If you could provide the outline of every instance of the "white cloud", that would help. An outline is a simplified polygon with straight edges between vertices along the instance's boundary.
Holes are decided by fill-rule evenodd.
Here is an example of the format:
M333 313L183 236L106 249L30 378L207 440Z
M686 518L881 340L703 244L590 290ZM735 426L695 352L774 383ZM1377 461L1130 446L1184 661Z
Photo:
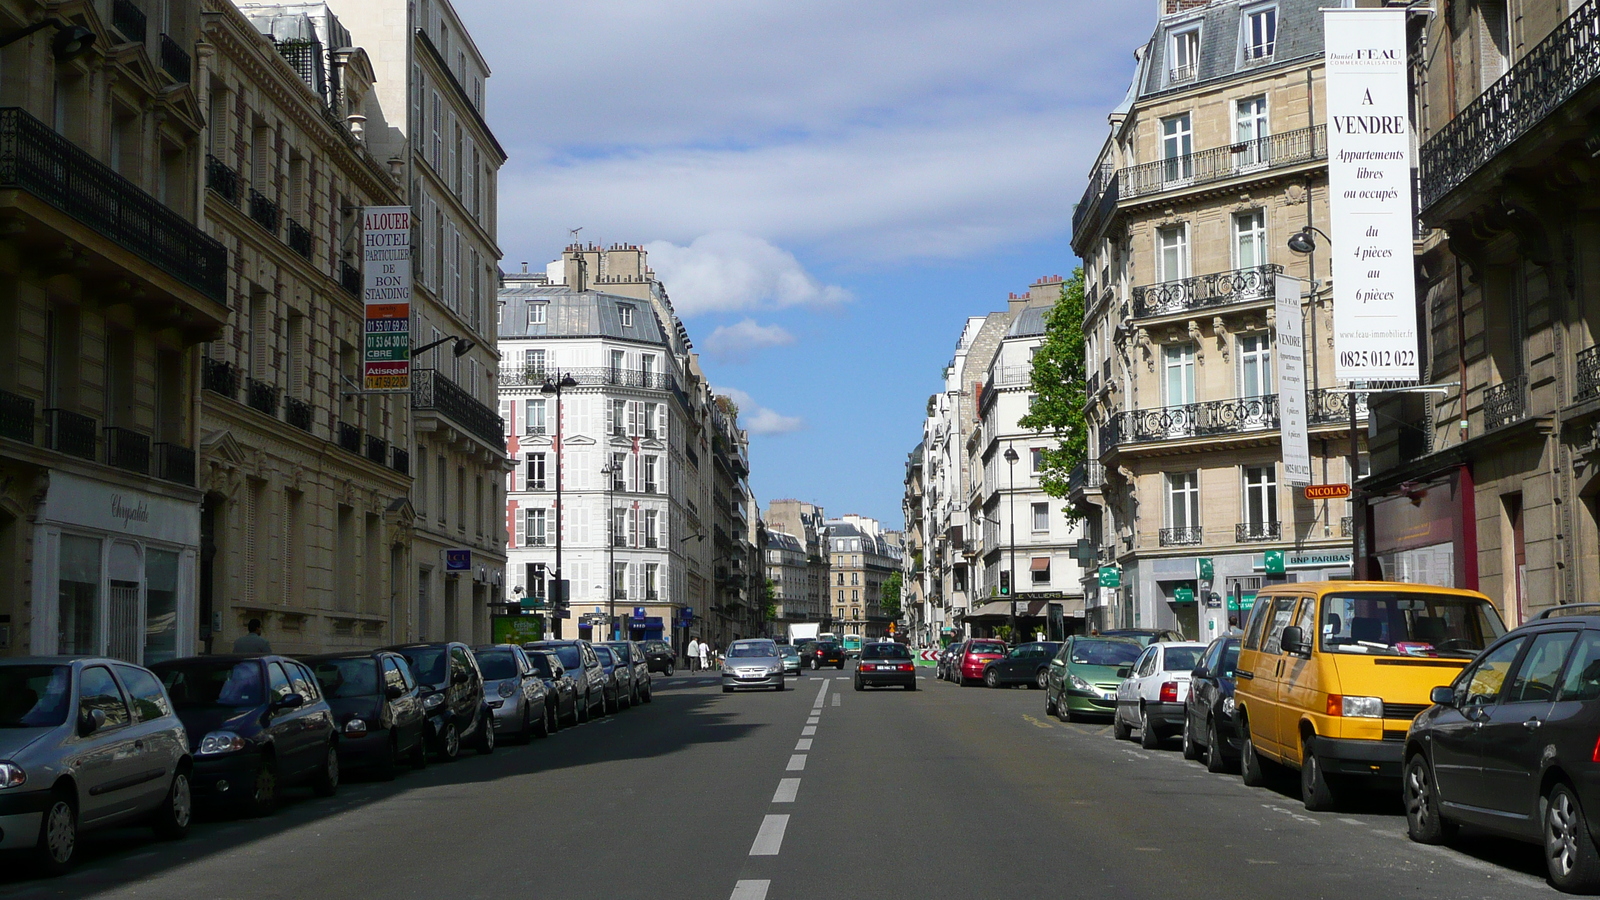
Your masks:
M717 327L701 345L710 355L729 362L743 362L748 360L752 352L761 348L793 345L796 340L793 334L778 325L763 326L748 318L735 324Z
M801 417L786 416L759 404L747 393L736 388L715 388L715 392L726 395L739 406L739 425L753 434L764 435L785 434L803 430L807 425Z
M841 287L821 284L811 276L792 254L760 238L737 232L725 231L702 235L685 247L662 241L646 243L650 264L666 284L676 310L684 317L706 312L804 305L834 305L850 300L850 293Z

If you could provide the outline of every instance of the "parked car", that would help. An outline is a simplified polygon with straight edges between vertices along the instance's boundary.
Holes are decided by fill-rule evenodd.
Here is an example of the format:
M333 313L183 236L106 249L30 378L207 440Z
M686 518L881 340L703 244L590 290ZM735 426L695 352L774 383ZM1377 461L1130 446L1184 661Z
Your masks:
M1056 715L1069 721L1077 721L1086 716L1114 715L1117 691L1124 677L1118 672L1135 662L1144 651L1138 641L1131 638L1076 635L1069 638L1051 662L1046 689L1046 715Z
M422 706L421 691L404 657L389 651L356 651L305 657L301 661L312 669L338 727L340 763L346 769L368 768L381 780L393 779L399 760L406 759L417 769L426 766L428 726Z
M671 647L665 640L647 640L640 643L648 664L649 672L658 672L666 676L673 675L675 668L675 657Z
M1400 778L1407 730L1428 704L1431 688L1456 674L1505 631L1489 598L1477 592L1418 584L1347 581L1274 585L1258 594L1241 645L1235 697L1242 738L1241 772L1247 785L1265 782L1264 760L1299 770L1302 799L1308 810L1327 810L1337 805L1339 791L1360 781Z
M161 680L186 731L194 764L192 783L196 800L217 802L257 816L274 811L285 788L308 783L319 796L332 796L340 782L339 739L334 714L309 668L292 659L273 655L258 657L217 655L176 659L154 664L150 670Z
M734 641L728 648L721 676L723 693L731 693L739 689L759 688L783 691L786 687L782 661L775 643L769 639L747 639Z
M177 839L188 833L192 812L191 773L193 762L184 728L159 680L147 669L120 661L99 658L17 657L0 659L0 850L28 850L46 874L62 874L75 862L82 832L146 821L160 838Z
M1209 771L1216 773L1224 772L1238 761L1240 741L1235 715L1235 673L1239 652L1240 640L1236 637L1222 637L1212 642L1191 674L1189 695L1186 702L1183 732L1183 750L1185 758L1204 760Z
M645 653L638 643L630 641L619 641L606 644L624 665L628 672L626 692L629 705L652 702L652 686L649 668Z
M1114 629L1114 630L1099 632L1100 637L1119 637L1137 640L1143 646L1147 646L1151 643L1185 641L1184 637L1179 632L1163 629Z
M605 712L609 714L620 710L627 699L627 681L629 674L628 667L622 663L609 647L603 644L596 644L592 648L603 670L605 679L603 695L605 699Z
M469 647L459 641L407 644L384 648L399 654L407 660L411 673L421 687L421 699L429 724L430 743L436 755L443 761L453 761L459 757L462 747L470 742L480 754L493 753L496 741L491 712L487 705L482 674Z
M965 642L960 658L955 662L955 682L963 686L974 683L981 683L986 666L992 661L1003 658L1009 650L1005 643L994 639L973 639Z
M803 644L800 649L802 666L816 671L824 666L831 666L841 670L845 667L846 656L841 646L837 642L817 640Z
M527 743L536 737L543 738L549 735L556 705L549 700L544 680L519 645L501 644L474 648L473 653L484 679L484 690L492 717L492 728L501 735L515 735L520 743Z
M801 660L799 650L791 644L779 643L778 649L783 661L785 675L799 675L801 670Z
M1593 817L1600 811L1600 787L1594 779L1595 737L1600 730L1600 604L1586 603L1552 609L1493 643L1449 685L1432 689L1432 705L1413 721L1404 740L1403 795L1410 837L1421 843L1443 843L1464 824L1520 841L1543 844L1549 882L1561 890L1578 893L1600 892L1600 859L1594 840L1598 828Z
M1118 673L1125 677L1117 689L1116 709L1113 719L1113 734L1118 739L1128 739L1135 728L1140 732L1141 747L1155 750L1168 738L1182 729L1192 672L1207 646L1197 642L1155 642L1145 648L1138 660Z
M964 641L956 641L945 647L937 660L935 675L937 679L955 682L955 662L959 659L964 647Z
M544 680L547 696L547 704L551 710L551 732L557 731L564 724L577 724L579 715L579 699L577 682L561 663L554 651L531 649L532 644L524 644L524 652L534 670Z
M1013 648L1002 658L988 663L983 670L983 681L986 686L994 688L1025 684L1034 689L1044 689L1050 660L1059 652L1061 642L1030 642Z
M861 691L868 687L881 687L896 686L912 691L917 689L914 663L911 652L905 645L893 642L874 642L863 645L854 681L854 690Z
M578 701L577 722L587 722L597 712L602 715L607 713L606 694L606 674L588 641L577 639L532 642L523 646L527 648L554 652L562 666L575 682Z

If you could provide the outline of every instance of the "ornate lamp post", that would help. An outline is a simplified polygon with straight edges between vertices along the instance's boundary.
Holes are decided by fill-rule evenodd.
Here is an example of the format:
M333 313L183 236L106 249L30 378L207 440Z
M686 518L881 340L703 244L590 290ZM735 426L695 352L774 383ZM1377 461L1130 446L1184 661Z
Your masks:
M561 639L561 613L565 608L569 599L563 589L564 584L562 562L563 528L562 524L563 512L562 492L563 486L563 444L562 440L563 418L562 392L568 388L577 387L579 383L568 373L556 380L546 380L540 390L543 395L554 395L556 403L556 423L554 444L555 460L555 588L550 605L553 635L556 639Z

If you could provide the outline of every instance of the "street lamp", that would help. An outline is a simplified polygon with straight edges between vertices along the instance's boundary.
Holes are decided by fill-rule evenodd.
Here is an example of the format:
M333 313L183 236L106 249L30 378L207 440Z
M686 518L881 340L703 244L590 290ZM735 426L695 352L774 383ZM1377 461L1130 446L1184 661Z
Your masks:
M563 424L562 403L563 390L577 386L578 382L568 373L553 381L547 379L540 389L541 394L554 396L556 401L556 424L554 444L555 464L555 596L550 604L552 625L555 639L561 639L561 614L569 600L564 589L562 561L563 528L562 523L563 452L562 433ZM467 352L461 349L461 343L466 343L471 349L471 342L457 342L457 356Z
M1294 252L1302 254L1310 254L1316 250L1316 242L1313 232L1331 243L1331 238L1324 232L1312 225L1307 224L1299 231L1290 236L1287 240L1287 247Z
M1016 599L1019 580L1017 576L1015 553L1016 549L1015 528L1015 484L1014 479L1015 465L1019 458L1013 446L1009 444L1003 456L1008 465L1009 483L1009 491L1008 504L1009 508L1010 578L1010 627L1013 646L1019 644Z
M615 475L621 471L621 467L609 460L601 469L606 484L608 501L607 508L607 521L608 536L607 543L608 603L609 615L608 624L612 634L612 640L621 640L617 620L615 603L617 590L614 561L614 551L619 533L617 529L614 503Z
M456 341L452 351L454 357L462 357L472 350L476 346L474 341L456 336L448 336L411 350L410 357L415 358L432 349L450 341Z
M86 54L94 46L98 36L88 28L67 23L55 18L46 18L39 22L0 37L0 49L46 28L53 27L57 31L51 42L52 53L55 59L62 62L74 60Z

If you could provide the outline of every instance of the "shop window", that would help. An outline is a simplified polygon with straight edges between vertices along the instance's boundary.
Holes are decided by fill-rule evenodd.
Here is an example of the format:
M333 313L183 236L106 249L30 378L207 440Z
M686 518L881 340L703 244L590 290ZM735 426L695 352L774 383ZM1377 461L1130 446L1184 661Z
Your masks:
M97 539L63 534L60 540L58 579L58 638L56 652L65 655L95 655L99 653L98 595L101 578L101 542Z
M146 555L145 579L146 583L146 600L143 663L147 665L177 657L177 602L179 554L173 551L150 549Z

